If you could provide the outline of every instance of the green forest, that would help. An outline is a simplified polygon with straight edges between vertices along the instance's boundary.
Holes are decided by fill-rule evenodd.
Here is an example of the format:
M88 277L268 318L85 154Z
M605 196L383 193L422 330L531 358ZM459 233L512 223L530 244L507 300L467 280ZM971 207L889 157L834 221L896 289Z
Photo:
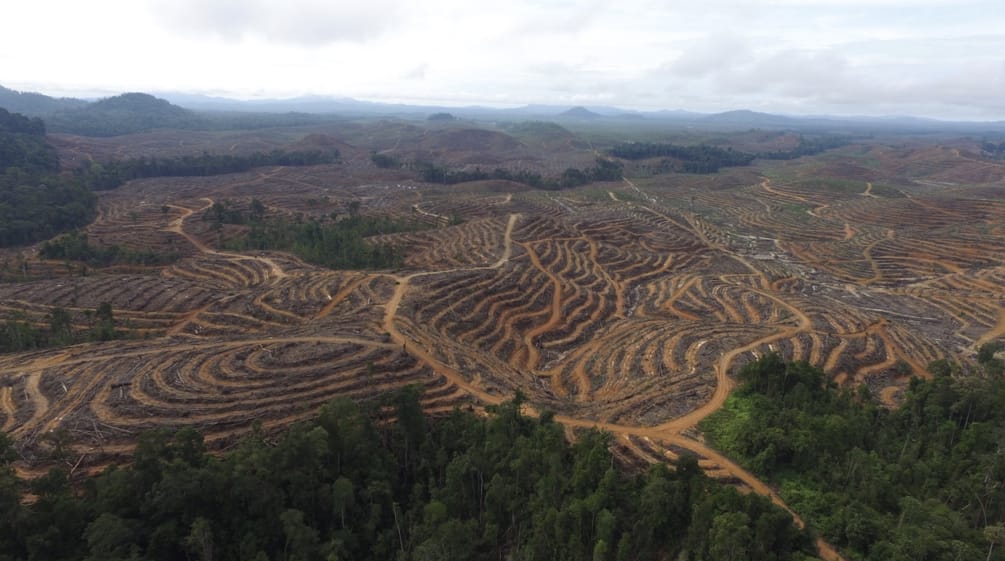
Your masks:
M228 111L190 111L148 94L128 93L92 102L71 98L56 98L32 92L19 92L0 86L0 106L12 111L43 118L51 131L90 136L106 137L145 132L157 129L205 130L251 130L271 127L312 125L337 120L336 116L298 112L272 113Z
M109 303L102 303L93 311L88 310L76 316L66 309L57 307L52 309L47 316L44 325L23 316L15 316L6 320L0 327L0 353L15 352L95 341L106 341L123 338L133 334L119 329L112 307Z
M338 150L284 151L278 149L268 152L257 152L245 155L213 154L190 155L171 158L144 157L100 163L90 161L87 166L80 168L77 173L89 187L95 190L113 189L132 179L155 177L176 177L209 176L243 172L257 167L272 166L307 166L334 163L338 161L340 155Z
M366 216L359 214L358 203L350 204L348 216L306 220L301 217L265 216L265 209L261 202L253 199L248 210L244 212L220 202L215 203L203 218L214 222L216 228L225 223L249 225L247 234L224 244L230 250L276 250L292 252L308 262L333 269L387 269L401 267L404 261L403 249L389 245L367 242L366 237L412 231L427 228L425 224L383 216Z
M59 161L55 150L45 140L45 125L38 119L32 119L0 109L0 247L25 244L51 237L58 233L83 226L93 220L96 198L81 182L63 177L59 173Z
M611 155L622 159L635 160L654 158L665 158L663 165L666 171L678 171L686 173L716 173L723 167L748 165L754 160L754 156L728 148L724 149L703 144L697 145L679 145L663 143L633 142L614 146L608 151Z
M479 168L458 170L427 163L420 165L420 173L423 181L432 183L451 184L484 180L506 180L521 183L538 189L555 190L580 186L593 182L622 180L622 166L618 162L603 158L597 158L595 166L587 169L567 168L559 177L546 177L534 172L524 170L515 172L500 168L487 172ZM371 158L378 167L394 167L397 161L386 155L376 154Z
M58 110L46 116L46 123L52 131L89 136L113 136L147 131L159 128L190 129L205 127L204 119L192 112L150 95L141 93L128 93L100 100L81 106Z
M146 249L135 250L117 245L108 245L96 246L89 243L87 234L77 231L73 231L43 243L39 248L39 255L45 259L71 261L82 263L94 267L106 267L116 265L134 265L153 266L170 264L179 258L178 253L171 253L159 252Z
M661 464L635 476L620 469L608 449L609 436L595 431L580 432L574 444L567 443L564 428L546 414L537 420L520 415L521 397L493 409L489 419L459 410L435 420L422 415L418 391L411 388L363 405L340 399L324 407L315 421L296 426L276 440L256 430L223 456L207 455L201 436L191 428L142 434L131 466L111 468L74 489L60 468L32 482L18 481L9 465L14 453L8 440L0 434L0 560L96 560L179 559L237 561L350 560L538 560L543 561L665 559L720 561L776 561L812 559L812 538L794 526L790 515L760 496L745 495L705 477L694 458L683 458L672 470ZM27 490L38 497L32 505L21 504L18 497Z
M692 145L677 145L668 143L634 142L619 144L611 148L608 153L614 157L630 160L640 160L654 158L663 158L659 168L663 172L677 172L701 174L717 173L722 167L743 166L750 165L755 159L788 160L819 153L848 144L849 138L841 136L825 136L817 138L807 138L800 135L798 145L791 149L750 154L729 148L725 149L704 144Z
M864 385L858 391L842 390L827 382L823 372L805 363L786 363L774 353L746 366L739 375L743 385L730 396L724 408L705 421L703 428L713 444L780 488L781 497L829 542L849 553L849 559L889 561L1005 559L1005 530L1005 380L1001 361L994 358L995 346L982 349L979 371L963 373L944 361L931 364L932 380L912 379L901 408L890 410L875 404Z
M827 150L847 145L851 142L850 138L843 136L824 136L816 138L807 138L800 135L798 145L794 148L790 150L768 151L756 153L756 158L775 160L790 160L805 156L817 154Z

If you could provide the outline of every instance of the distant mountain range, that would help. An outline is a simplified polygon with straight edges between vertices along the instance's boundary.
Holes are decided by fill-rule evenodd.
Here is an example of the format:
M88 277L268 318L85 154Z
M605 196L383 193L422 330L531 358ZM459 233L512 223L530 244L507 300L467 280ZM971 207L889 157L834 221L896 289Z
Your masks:
M605 118L599 113L592 111L581 106L577 106L562 112L557 115L557 117L567 119L592 120Z
M332 118L393 117L408 119L425 119L432 114L447 112L461 119L517 122L531 120L598 124L643 123L709 130L746 130L750 129L839 132L865 134L879 132L1005 134L1005 122L955 122L899 116L875 117L789 116L740 110L709 114L678 110L643 112L605 106L578 106L530 105L514 108L428 106L371 102L339 97L308 96L289 99L243 100L163 91L155 95L131 93L100 100L56 98L33 92L18 92L0 86L0 106L10 111L43 118L50 131L99 136L130 133L159 128L256 128L264 126L299 125Z
M32 116L38 116L64 110L79 108L87 105L88 101L80 99L68 98L55 98L43 94L31 92L20 92L0 86L0 106L10 111Z

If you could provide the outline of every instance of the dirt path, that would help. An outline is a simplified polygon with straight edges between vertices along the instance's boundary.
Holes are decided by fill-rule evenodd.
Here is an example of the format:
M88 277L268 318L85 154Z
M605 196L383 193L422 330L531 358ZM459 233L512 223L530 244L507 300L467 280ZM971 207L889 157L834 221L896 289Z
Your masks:
M457 370L443 363L433 356L430 352L401 333L395 322L396 315L402 299L407 291L411 280L418 277L450 273L460 271L489 270L501 268L508 262L512 254L512 231L520 215L510 214L504 234L504 250L498 261L491 266L463 268L415 273L405 276L395 276L396 285L394 293L385 305L385 313L382 326L394 342L394 347L402 349L426 365L458 387L487 404L498 404L504 400L504 396L494 395L475 385Z
M181 235L201 253L225 257L229 259L240 261L258 261L264 263L269 268L272 278L276 280L288 277L287 273L273 259L263 256L253 256L236 253L224 252L212 249L197 238L184 230L184 221L197 212L204 212L213 206L214 200L205 197L199 200L207 201L207 205L194 211L186 207L170 204L165 206L182 211L182 215L172 221L164 230Z
M449 221L449 217L442 215L426 211L421 208L420 204L417 203L412 205L412 209L419 214L426 216L432 217L438 221L446 223L450 222Z
M4 423L0 427L0 431L7 432L14 425L17 407L13 399L13 388L8 386L0 388L0 411L4 412L5 418Z
M276 308L264 300L270 295L267 293L257 295L253 301L255 306L270 314L286 318L295 324L301 323L306 319L292 312Z
M625 177L622 177L623 181L627 184L633 189L646 201L652 204L656 202L656 199L641 190L631 181Z
M567 426L583 428L594 428L611 433L617 437L634 436L649 438L677 448L685 449L704 459L708 471L707 464L711 464L720 471L740 481L754 492L767 497L775 504L789 513L798 527L805 528L805 523L799 515L793 511L775 491L757 477L725 456L702 443L683 435L678 431L665 425L658 427L632 427L608 423L596 422L559 415L554 419ZM826 561L846 561L831 545L819 538L816 542L819 555Z
M867 185L866 190L860 195L872 198L880 198L878 197L872 193L873 184L871 182L867 182Z
M873 274L871 278L858 281L859 285L867 286L879 281L883 278L883 274L879 264L873 256L872 253L875 247L883 242L893 240L895 236L894 230L888 229L885 237L870 243L863 249L862 253L863 257L869 264Z
M182 236L198 250L203 253L207 253L211 250L199 240L184 230L184 223L186 219L196 212L203 212L211 208L214 203L212 199L204 198L200 200L207 201L207 205L194 211L188 207L172 204L165 205L171 208L178 210L182 212L181 216L171 221L164 231L173 232Z
M896 362L901 360L905 362L911 367L912 375L925 379L931 379L932 376L923 365L910 355L904 351L899 344L895 342L888 332L887 327L888 323L885 321L875 325L875 334L883 341L888 357Z
M504 250L498 261L491 266L491 268L496 269L500 268L510 260L512 253L512 232L519 216L518 214L511 214L508 219L507 226L504 235Z
M177 336L183 334L184 329L202 313L209 309L213 304L207 304L183 315L176 324L167 330L166 335L167 337Z
M849 223L845 221L844 228L844 236L843 241L848 241L854 238L857 233L857 231L853 229Z
M11 432L11 436L19 438L26 434L29 427L33 427L39 423L49 408L49 402L42 393L39 387L42 371L41 369L28 375L25 382L25 393L27 398L32 404L32 415L30 419Z
M838 345L833 348L825 362L823 369L825 372L830 373L836 368L837 364L846 348L848 348L849 342L848 338L842 337L839 342Z
M682 286L678 288L664 304L664 308L676 315L688 320L698 322L701 318L691 313L681 310L676 307L676 302L688 292L701 278L697 276L691 276Z
M889 408L894 408L897 404L896 395L900 392L902 388L895 386L889 386L891 387L886 387L881 390L879 397L880 402L885 406Z
M549 278L552 288L552 295L548 318L545 323L539 325L527 331L524 335L524 347L527 351L526 369L537 370L540 359L540 355L535 340L538 336L551 330L560 324L563 317L562 308L562 285L559 278L542 264L536 252L527 244L520 244L527 252L534 267L538 269Z
M660 216L686 231L690 231L711 249L717 250L744 265L757 276L764 290L754 290L754 292L788 310L798 321L797 325L759 339L741 347L732 349L722 356L715 366L717 385L712 397L708 402L688 414L656 427L659 434L677 433L697 425L702 420L716 411L723 405L732 387L732 381L728 375L733 362L739 355L752 351L764 345L795 336L812 328L812 320L802 311L767 291L770 287L770 282L764 274L743 257L734 253L728 248L711 240L699 229L690 224L686 227L672 217L643 205L642 208ZM762 189L784 196L788 196L771 188L768 179L764 179L761 184ZM633 183L625 179L627 183L645 196Z
M589 260L604 279L613 289L615 293L615 306L614 317L622 319L625 317L625 284L615 279L604 265L598 258L600 253L600 248L598 243L594 239L584 236L590 247L589 255Z
M979 348L981 346L994 340L1005 336L1005 308L1001 308L999 311L999 316L997 324L989 330L976 341L974 346Z
M771 180L766 178L761 181L760 187L766 191L783 199L792 200L807 204L814 204L806 198L796 194L783 192L776 189L770 185Z
M733 386L729 373L735 359L742 354L754 351L758 348L771 343L793 337L812 328L812 322L803 312L785 303L785 305L799 320L798 326L760 338L746 345L728 351L715 363L716 388L710 400L698 408L685 415L663 424L657 427L660 431L680 433L682 431L695 426L707 417L722 407Z
M800 527L804 527L804 523L799 516L786 505L773 489L769 487L748 471L716 451L699 442L681 437L667 439L666 443L675 445L686 444L689 449L697 455L710 461L727 471L757 493L768 497L776 504L792 514Z
M314 319L320 319L325 317L330 314L333 309L359 287L369 276L363 276L349 283L335 294L334 296L328 295L329 302L314 316Z

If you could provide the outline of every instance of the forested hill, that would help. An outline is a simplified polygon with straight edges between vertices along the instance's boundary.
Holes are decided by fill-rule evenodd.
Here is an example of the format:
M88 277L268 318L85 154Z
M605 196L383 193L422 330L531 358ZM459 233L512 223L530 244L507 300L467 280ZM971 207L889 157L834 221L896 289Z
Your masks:
M31 244L86 225L93 219L96 207L96 198L92 190L112 189L131 179L142 177L171 176L204 176L238 172L265 165L304 166L332 163L338 161L339 153L336 149L289 151L277 150L240 156L207 154L169 159L147 158L99 163L91 162L71 174L60 173L58 153L46 140L46 125L41 120L0 109L0 247ZM155 114L184 123L191 113L144 94L129 94L94 104L101 110L123 115L146 112L143 108L156 107Z
M166 101L144 93L128 93L95 102L79 108L55 112L45 119L51 132L62 132L90 136L114 136L146 131L159 128L192 129L206 126L206 120L190 111L174 105Z
M58 233L85 225L93 218L96 197L79 182L58 175L59 162L57 153L46 141L44 124L37 118L32 119L0 109L0 247L25 244L50 237Z
M49 114L56 111L79 108L88 104L86 100L71 98L55 98L43 94L31 92L21 92L0 86L0 107L10 111L32 116L40 116Z
M29 118L23 115L9 112L0 107L0 172L15 166L26 173L55 172L58 168L58 157L54 149L46 142L45 135L46 131L44 123L39 118Z
M74 494L62 469L27 484L11 474L9 442L0 433L0 559L93 560L193 559L230 561L357 560L545 561L688 560L802 561L813 558L812 540L793 525L792 516L758 495L746 495L705 477L694 458L683 458L673 472L661 464L638 477L619 471L608 449L608 435L593 431L581 433L575 444L567 443L564 428L547 415L537 420L521 416L519 399L500 406L488 420L460 410L436 421L423 417L417 391L407 388L365 408L343 399L324 407L315 421L294 428L277 442L254 433L221 458L206 455L201 437L192 429L141 435L132 467L106 471ZM38 497L33 505L21 505L17 499L25 489ZM380 410L395 417L394 423L380 422Z

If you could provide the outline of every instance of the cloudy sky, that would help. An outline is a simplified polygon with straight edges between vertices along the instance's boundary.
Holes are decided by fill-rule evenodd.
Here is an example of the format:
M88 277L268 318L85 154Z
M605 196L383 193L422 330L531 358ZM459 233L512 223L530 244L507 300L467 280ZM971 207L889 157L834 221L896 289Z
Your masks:
M512 106L530 103L612 105L628 108L715 111L743 108L794 114L901 114L974 120L1005 120L1005 6L1001 0L578 0L90 0L14 0L4 6L5 31L0 36L0 85L60 95L108 95L129 91L174 91L247 98L329 95L384 101Z

